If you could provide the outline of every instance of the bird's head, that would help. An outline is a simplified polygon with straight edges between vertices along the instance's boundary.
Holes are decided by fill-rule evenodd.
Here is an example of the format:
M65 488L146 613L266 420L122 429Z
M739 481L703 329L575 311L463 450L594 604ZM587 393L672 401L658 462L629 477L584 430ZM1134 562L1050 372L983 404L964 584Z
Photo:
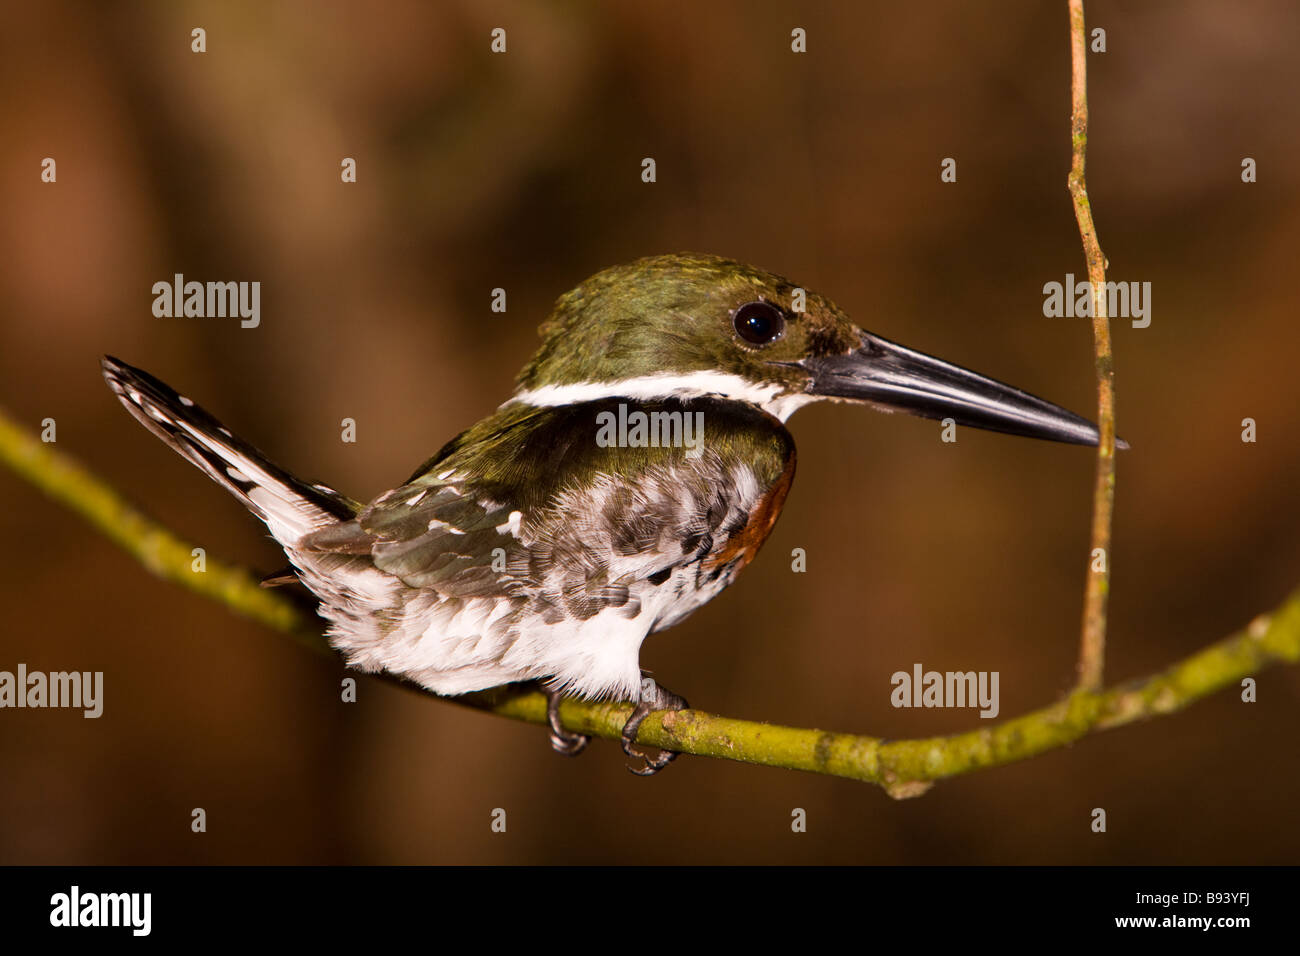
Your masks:
M537 405L558 405L620 396L635 400L718 396L757 405L783 421L798 408L815 400L852 401L969 426L1056 441L1095 445L1099 439L1095 425L1067 410L995 380L901 346L859 328L833 302L786 279L722 257L681 254L646 258L602 271L561 297L541 330L543 345L520 374L515 400Z

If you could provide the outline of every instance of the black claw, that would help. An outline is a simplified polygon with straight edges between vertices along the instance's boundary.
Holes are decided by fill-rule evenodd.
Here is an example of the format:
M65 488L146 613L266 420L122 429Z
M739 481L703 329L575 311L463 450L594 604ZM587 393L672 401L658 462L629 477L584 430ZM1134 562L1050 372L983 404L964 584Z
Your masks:
M626 722L621 732L622 747L626 755L644 763L640 767L629 765L628 770L638 776L650 776L659 772L675 759L677 755L674 751L659 750L653 757L634 748L640 726L648 715L654 712L668 710L675 711L689 708L686 699L669 691L648 677L643 680L641 698Z
M566 756L577 756L585 749L590 740L590 736L565 730L560 720L559 706L564 694L559 691L546 689L547 699L547 717L550 730L549 739L552 747L556 752Z
M678 755L673 751L661 751L654 758L646 754L633 751L630 755L643 761L644 765L640 767L629 765L627 769L634 775L643 776L653 776L669 765Z

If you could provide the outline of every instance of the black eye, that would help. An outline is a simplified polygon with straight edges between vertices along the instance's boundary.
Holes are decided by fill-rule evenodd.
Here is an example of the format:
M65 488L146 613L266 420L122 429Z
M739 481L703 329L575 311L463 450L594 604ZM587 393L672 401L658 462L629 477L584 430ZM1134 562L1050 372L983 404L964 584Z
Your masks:
M742 339L753 345L766 345L781 337L785 327L785 319L780 309L768 302L759 301L746 304L737 309L733 316L733 326Z

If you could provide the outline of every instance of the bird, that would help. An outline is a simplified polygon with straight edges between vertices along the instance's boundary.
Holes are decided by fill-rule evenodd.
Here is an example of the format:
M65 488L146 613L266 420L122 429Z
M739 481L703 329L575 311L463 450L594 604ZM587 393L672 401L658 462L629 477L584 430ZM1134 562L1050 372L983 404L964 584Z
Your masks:
M560 297L540 329L541 345L517 377L515 392L492 413L453 438L399 485L366 503L291 474L166 383L109 355L100 363L108 385L138 422L240 500L282 547L292 568L267 583L301 582L317 598L330 643L354 669L397 677L439 695L454 696L516 682L538 682L546 694L550 745L561 754L578 754L589 738L563 727L558 706L566 696L630 701L634 706L620 736L634 774L656 774L677 755L636 748L638 729L650 713L689 706L640 668L640 648L648 636L677 624L724 591L753 560L777 521L794 480L797 447L785 423L797 409L817 401L858 404L1013 435L1088 446L1101 440L1094 423L1044 399L861 329L833 301L770 272L714 255L678 254L646 257L599 272Z

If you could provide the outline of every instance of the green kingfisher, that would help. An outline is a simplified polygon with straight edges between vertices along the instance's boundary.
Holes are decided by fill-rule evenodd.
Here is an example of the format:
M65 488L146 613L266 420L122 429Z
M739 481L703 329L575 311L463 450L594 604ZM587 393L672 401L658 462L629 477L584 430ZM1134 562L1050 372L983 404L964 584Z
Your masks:
M754 558L778 519L795 475L796 448L785 422L799 407L820 400L849 402L1023 436L1092 446L1100 439L1093 423L1041 398L864 331L831 301L776 275L714 255L665 255L606 269L560 297L541 331L542 345L518 376L516 391L497 410L450 441L399 486L366 504L288 473L193 402L148 373L106 356L102 370L110 387L143 425L234 495L267 526L293 567L274 583L297 578L318 598L331 644L360 670L393 674L441 695L457 695L518 681L540 681L547 693L551 743L560 753L577 754L588 739L561 726L558 704L564 695L629 700L636 705L622 732L623 747L644 775L665 767L673 753L644 754L633 747L641 723L651 711L684 708L687 703L641 673L638 654L645 637L679 622L724 590Z

